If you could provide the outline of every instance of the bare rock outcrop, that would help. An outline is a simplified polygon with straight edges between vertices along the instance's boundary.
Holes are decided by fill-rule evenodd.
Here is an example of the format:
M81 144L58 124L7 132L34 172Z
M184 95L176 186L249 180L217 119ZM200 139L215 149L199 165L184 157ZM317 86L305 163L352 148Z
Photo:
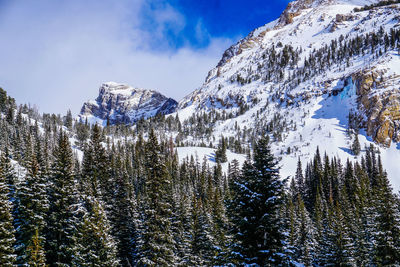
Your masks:
M379 89L385 89L385 86L383 76L385 75L384 71L367 70L356 74L355 74L353 78L356 82L357 88L357 93L360 107L365 113L367 117L366 126L368 135L372 136L376 142L388 147L392 141L400 142L400 92L398 89L386 90L379 94Z

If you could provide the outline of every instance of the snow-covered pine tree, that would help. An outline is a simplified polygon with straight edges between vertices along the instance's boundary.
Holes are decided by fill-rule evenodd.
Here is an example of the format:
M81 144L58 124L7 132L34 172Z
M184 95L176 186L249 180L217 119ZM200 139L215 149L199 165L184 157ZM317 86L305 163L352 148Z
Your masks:
M95 198L90 196L86 199L87 205L90 209L84 212L82 223L78 227L79 234L77 235L75 248L74 252L75 254L72 260L73 265L80 266L105 266L113 267L120 266L120 263L117 257L116 244L110 233L111 229L102 204ZM127 261L125 266L129 266Z
M134 236L136 236L133 218L133 210L137 207L133 207L131 199L133 194L131 185L129 184L127 171L124 167L120 154L116 153L114 166L111 171L111 177L113 185L114 193L112 200L113 204L110 208L109 218L111 226L111 233L115 240L117 249L117 254L123 266L133 265L133 252L135 249Z
M285 256L282 250L284 235L281 226L281 219L279 215L280 207L283 203L284 183L279 176L278 162L274 157L270 150L268 137L263 137L258 140L254 149L254 156L252 162L246 162L243 167L241 176L231 184L232 201L229 205L230 214L230 218L234 225L234 232L235 242L239 243L238 251L236 253L242 255L246 264L258 264L262 266L270 264L275 265L280 264Z
M304 203L301 197L302 196L298 196L296 205L297 207L296 211L298 219L298 234L295 241L295 246L297 249L297 253L296 258L298 262L302 263L306 266L312 266L315 256L316 248L315 229L311 220L308 212L305 207Z
M333 208L333 212L332 217L330 221L334 236L333 235L334 247L329 262L330 264L339 265L343 264L345 266L355 266L355 260L353 255L354 249L354 243L350 236L348 222L343 214L343 211L338 201Z
M40 238L43 238L42 234L45 228L47 213L49 206L47 198L47 190L46 192L47 183L46 179L40 175L39 166L34 153L30 153L30 158L28 161L28 165L27 174L24 180L19 184L17 192L18 203L15 215L15 220L17 244L18 264L26 264L29 253L27 252L27 248L32 239L38 229Z
M228 220L226 216L225 205L224 207L223 198L220 187L216 187L211 202L212 230L211 232L213 237L214 243L214 255L213 264L218 266L223 265L227 262L228 254L228 248L227 244L231 243L231 237L228 233Z
M150 131L148 140L145 146L145 164L146 168L145 199L147 203L147 207L145 211L144 232L142 236L143 240L143 244L140 249L140 256L139 265L157 266L164 265L174 265L176 260L173 253L174 248L173 239L173 235L171 231L172 205L172 194L171 180L166 170L165 162L161 155L160 147L156 136L153 130Z
M373 194L371 190L370 182L366 172L357 162L355 165L355 174L358 178L359 181L355 192L355 220L356 227L355 250L356 266L369 266L373 264L374 248L375 241L374 240L376 225L375 221L376 215L376 210L373 204Z
M2 168L5 181L8 187L8 192L9 200L14 203L16 199L15 200L16 188L16 175L10 159L11 158L11 154L7 146L5 150L1 155L0 166L0 168Z
M13 247L15 240L14 234L13 219L11 212L12 210L12 205L9 199L8 191L9 191L6 180L6 176L2 165L0 165L0 265L6 267L10 267L15 266L16 255L14 252L14 247Z
M213 246L214 242L213 237L211 233L211 224L210 219L205 209L201 200L196 198L196 196L193 196L192 201L191 221L192 223L191 228L192 235L191 246L192 250L191 252L193 255L198 266L208 266L212 265L213 256L214 248Z
M46 241L45 245L47 262L57 266L71 265L76 248L75 236L76 226L77 200L75 183L73 169L73 156L68 137L65 133L60 132L57 145L54 152L54 162L52 168L50 177L49 200L49 213L45 232L46 236Z
M378 265L400 265L400 212L396 203L396 199L393 194L391 186L386 174L382 169L381 164L378 164L378 174L376 178L377 184L374 188L375 194L375 205L377 212L377 217L375 218L377 225L375 238L376 242L376 246L374 263ZM380 156L377 161L380 162Z
M69 110L68 109L67 114L64 119L64 126L70 129L71 129L73 124L73 120L71 110Z
M220 142L218 146L218 148L215 153L215 159L217 163L223 163L227 161L226 150L227 150L227 146L225 138L222 135L221 138Z
M360 141L359 143L358 133L355 133L354 135L354 139L351 146L351 149L354 155L356 155L356 156L360 154L361 148Z
M197 262L195 258L192 254L192 246L191 242L192 236L191 228L190 207L191 202L189 201L187 196L177 194L175 204L174 212L174 216L171 229L174 234L175 246L175 254L178 259L176 263L179 266L193 266Z
M83 160L82 165L82 171L83 181L85 185L86 194L91 195L95 197L100 197L104 200L106 205L111 204L111 200L108 191L112 189L109 183L109 169L107 165L107 156L106 151L102 144L102 134L100 126L96 124L92 127L92 131L89 143L85 146Z
M302 198L304 198L306 195L305 189L306 191L305 185L305 181L302 169L302 165L301 163L300 156L298 159L296 172L295 177L295 182L298 190Z

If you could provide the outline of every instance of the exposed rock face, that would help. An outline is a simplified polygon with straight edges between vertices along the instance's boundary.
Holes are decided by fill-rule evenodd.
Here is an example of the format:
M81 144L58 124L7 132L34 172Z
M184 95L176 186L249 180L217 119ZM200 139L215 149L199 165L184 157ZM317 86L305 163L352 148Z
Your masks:
M367 120L366 124L367 128L367 134L373 137L376 142L388 147L391 143L391 141L400 142L400 93L399 89L385 90L387 87L388 80L399 78L397 77L386 78L384 71L365 70L367 71L357 73L354 76L357 86L357 94L359 98L359 103L367 116ZM378 90L380 89L384 91L379 94L371 94L372 90Z
M160 114L168 114L174 112L177 106L177 102L155 91L135 88L122 84L111 82L101 84L99 91L99 95L95 101L89 101L84 104L81 110L80 117L82 118L92 116L99 119L104 120L108 119L111 124L123 123L128 124L133 123L142 118L148 118Z
M333 20L331 25L329 31L332 32L336 31L340 26L341 25L345 22L349 21L353 21L358 17L352 14L337 14L335 20Z
M349 14L345 15L347 14L337 14L336 17L336 22L340 23L342 22L349 21L353 21L356 17L356 16Z
M331 0L298 0L296 1L290 2L287 7L281 15L279 19L279 21L278 25L283 26L289 24L293 22L293 18L300 15L301 10L313 7L315 5L327 4L333 1Z

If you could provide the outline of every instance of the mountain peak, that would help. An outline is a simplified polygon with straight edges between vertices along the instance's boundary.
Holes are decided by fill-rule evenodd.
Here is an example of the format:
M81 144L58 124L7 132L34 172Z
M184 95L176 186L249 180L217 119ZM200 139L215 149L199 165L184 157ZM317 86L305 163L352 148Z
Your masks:
M129 85L110 81L111 82L106 82L101 85L99 91L100 94L104 94L105 92L116 95L131 95L137 92L147 91L156 92L153 90L143 89L139 88L135 88Z
M157 91L145 89L135 88L129 85L113 82L106 82L101 85L99 89L99 94L96 100L89 101L83 104L79 117L82 119L88 119L93 122L104 122L108 119L111 124L123 123L128 124L133 123L143 118L147 118L152 117L160 113L163 114L168 114L173 112L177 106L177 102L173 98L168 98Z
M290 2L279 18L278 25L283 26L289 24L293 22L293 18L299 15L302 10L311 8L315 8L321 6L340 4L349 5L359 6L363 6L373 4L380 2L380 0L295 0L297 1Z

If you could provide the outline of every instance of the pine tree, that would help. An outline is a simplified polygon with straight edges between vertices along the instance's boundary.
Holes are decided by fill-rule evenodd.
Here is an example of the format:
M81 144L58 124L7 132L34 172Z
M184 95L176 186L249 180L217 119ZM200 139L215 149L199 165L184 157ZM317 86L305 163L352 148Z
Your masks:
M115 240L117 249L117 255L123 265L126 266L133 265L133 252L135 248L134 238L135 234L135 229L133 221L133 212L134 214L131 198L131 187L128 181L128 174L122 165L122 161L119 155L117 155L112 173L113 186L114 190L113 204L110 210L111 233Z
M330 227L328 217L327 204L323 194L319 193L323 190L320 184L317 189L316 197L313 210L314 222L315 227L316 231L316 235L315 237L317 242L316 246L317 256L315 260L317 264L322 265L326 262L327 251L330 251L333 245L329 237L330 232Z
M46 193L47 181L39 174L39 166L35 154L31 154L28 166L27 174L24 181L20 184L17 192L18 202L15 223L17 231L16 233L17 243L18 263L23 264L27 262L28 254L26 250L34 235L36 230L42 233L46 225L46 214L48 210L47 191Z
M5 152L1 154L0 167L1 168L2 168L5 181L8 187L8 192L9 200L14 203L15 203L16 199L15 200L16 188L16 176L14 170L14 168L12 167L10 158L11 156L8 148L6 146Z
M171 229L174 234L175 246L175 254L178 258L176 264L179 266L191 266L195 265L197 261L192 254L192 245L191 241L192 237L191 227L190 208L190 202L187 198L187 196L179 196L177 202L174 206L175 206L174 217Z
M69 110L68 109L67 114L64 119L64 126L70 129L72 128L73 120L71 110Z
M145 196L147 205L145 212L145 217L143 239L143 244L140 252L141 256L139 264L151 266L166 265L172 265L176 262L173 253L174 246L173 241L173 236L171 230L172 206L171 181L166 169L165 162L161 156L161 152L156 135L153 130L151 130L145 149L146 160L145 164L147 171L145 189Z
M400 213L396 203L396 199L392 192L392 189L386 174L383 172L381 167L379 167L379 173L377 179L377 185L374 189L376 198L374 203L377 210L377 216L376 220L377 224L377 230L375 238L377 244L374 262L378 265L396 265L400 264Z
M112 186L109 182L109 169L107 165L107 156L106 151L102 144L102 134L101 129L96 123L93 127L91 136L89 144L85 147L82 166L82 175L85 183L85 189L88 195L91 195L97 198L101 197L104 201L106 205L111 204L111 198L109 190L111 190Z
M27 258L27 262L29 266L36 267L43 267L47 266L46 264L46 260L45 253L43 245L43 238L39 235L39 231L36 227L35 233L32 237L29 244L27 248L28 257Z
M277 166L277 162L271 152L268 138L262 137L257 143L254 150L254 157L252 162L246 162L243 167L241 177L231 183L232 200L228 206L230 218L234 226L233 230L235 239L239 246L236 252L243 256L246 263L263 265L274 264L279 264L282 260L282 242L284 238L279 215L280 206L283 202L284 187L284 183L279 177L279 170Z
M90 127L86 124L80 121L75 124L77 141L77 145L81 148L83 148L86 141L90 136Z
M302 168L300 157L298 159L296 172L295 179L296 185L301 196L303 199L306 195L305 188L305 183Z
M47 262L54 266L60 266L71 265L76 245L75 241L76 219L77 200L76 195L76 189L73 170L73 157L72 152L68 138L65 134L61 132L58 139L58 143L54 153L55 160L53 164L50 177L49 200L50 204L46 230L46 242L45 246Z
M298 230L298 234L295 243L295 245L298 249L296 257L298 261L302 263L306 266L312 266L315 255L316 242L315 237L315 230L312 222L302 199L299 195L297 201L296 207L297 205L298 222L299 220Z
M79 266L100 266L109 267L119 266L119 260L117 259L116 244L110 233L111 229L102 204L95 198L89 197L87 200L90 210L84 212L82 224L78 228L79 234L77 238L77 242L75 251L75 255L73 258L73 264ZM129 266L128 264L124 266Z
M355 173L359 180L355 193L355 204L356 232L356 248L355 255L358 266L367 266L372 265L372 261L374 253L374 239L376 226L375 222L376 214L376 210L373 204L373 195L370 186L370 182L366 173L359 164L355 164Z
M215 159L217 163L222 163L227 162L227 158L226 153L227 147L226 142L224 137L222 135L220 143L217 150L216 149L215 155Z
M12 205L9 199L8 192L8 188L5 175L4 170L0 164L0 266L10 267L14 266L16 258L13 247L15 240L14 234L13 219L11 212L12 210Z
M333 231L334 237L333 235L334 241L334 247L331 253L330 259L329 263L334 265L353 266L355 265L355 261L353 255L354 248L353 245L354 245L349 235L349 228L346 221L340 206L337 201L334 210L334 214L331 215L331 226Z
M228 221L226 215L225 208L223 202L220 188L215 188L215 190L212 201L211 205L212 213L212 231L211 231L213 238L214 248L214 254L213 265L221 265L225 264L227 259L228 249L227 244L231 242L231 238L228 234Z
M354 155L359 155L361 150L361 146L359 140L358 135L359 134L355 133L353 142L351 146L351 149Z
M212 265L213 256L213 245L214 241L211 232L211 223L210 218L207 214L202 202L193 195L192 210L192 241L191 247L192 249L192 253L196 260L196 265L204 266L204 265L208 266Z

